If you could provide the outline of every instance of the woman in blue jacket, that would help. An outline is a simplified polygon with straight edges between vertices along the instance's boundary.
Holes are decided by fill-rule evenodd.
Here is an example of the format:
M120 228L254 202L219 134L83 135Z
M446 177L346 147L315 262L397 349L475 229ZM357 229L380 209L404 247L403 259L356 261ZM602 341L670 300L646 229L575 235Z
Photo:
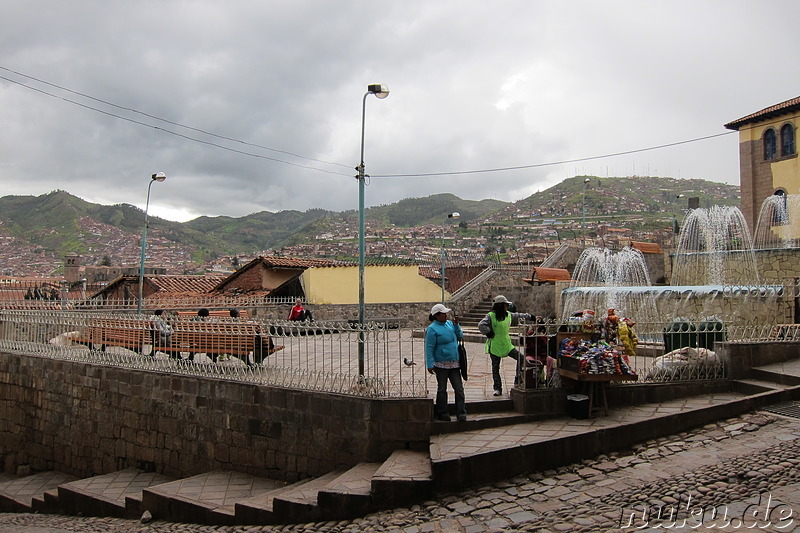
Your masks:
M431 323L426 330L425 337L425 346L426 364L428 372L436 375L437 383L437 390L435 406L435 419L442 421L451 421L448 412L447 385L448 379L454 389L457 420L466 421L465 393L462 378L459 367L459 360L458 341L464 337L456 316L453 321L447 320L447 314L452 310L441 304L437 304L432 307L429 319Z

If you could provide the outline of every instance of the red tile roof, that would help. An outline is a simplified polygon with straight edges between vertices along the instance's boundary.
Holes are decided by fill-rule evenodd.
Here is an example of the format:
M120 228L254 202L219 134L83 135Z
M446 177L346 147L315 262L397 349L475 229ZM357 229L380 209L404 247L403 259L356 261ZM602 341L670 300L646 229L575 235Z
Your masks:
M274 268L294 268L305 269L310 267L333 266L341 263L334 260L326 259L310 259L289 257L267 256L260 256L251 262L260 262L269 267Z
M220 283L224 276L218 275L190 276L192 275L148 275L146 278L147 282L155 286L160 294L167 293L176 293L185 295L194 294L205 293L209 292Z
M741 126L749 123L753 123L767 120L776 116L785 115L800 109L800 96L763 109L759 111L728 123L723 127L733 130L739 130Z
M529 283L536 282L561 281L569 281L571 277L568 270L564 269L558 268L534 267L533 271L532 278L522 280Z
M658 243L652 243L631 241L631 247L643 253L647 253L660 254L664 252Z

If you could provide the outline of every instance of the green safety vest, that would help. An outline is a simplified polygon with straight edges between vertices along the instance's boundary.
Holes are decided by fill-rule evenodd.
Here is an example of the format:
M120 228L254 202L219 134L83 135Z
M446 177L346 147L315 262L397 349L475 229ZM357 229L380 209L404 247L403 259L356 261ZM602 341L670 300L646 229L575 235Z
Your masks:
M493 338L487 339L485 348L487 353L501 357L506 357L514 348L509 333L512 319L509 311L504 321L498 321L493 310L488 314L494 334Z

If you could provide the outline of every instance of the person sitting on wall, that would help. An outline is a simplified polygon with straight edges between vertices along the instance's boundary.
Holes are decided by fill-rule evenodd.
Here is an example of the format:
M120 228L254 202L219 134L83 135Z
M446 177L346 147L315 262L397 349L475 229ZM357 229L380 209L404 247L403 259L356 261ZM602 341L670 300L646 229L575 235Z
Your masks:
M164 311L161 309L157 309L150 318L153 328L153 347L163 346L165 347L170 345L173 330L170 324L165 320L163 315Z
M297 299L295 304L290 311L289 315L288 320L293 321L313 321L311 311L304 308L301 300Z

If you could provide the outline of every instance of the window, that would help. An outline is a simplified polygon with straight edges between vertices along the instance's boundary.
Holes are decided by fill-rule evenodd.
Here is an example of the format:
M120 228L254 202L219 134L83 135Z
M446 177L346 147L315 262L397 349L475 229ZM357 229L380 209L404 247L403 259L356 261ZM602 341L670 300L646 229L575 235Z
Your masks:
M769 129L765 131L763 138L764 152L764 159L768 160L773 159L776 155L776 135L774 129Z
M788 224L787 200L786 191L781 189L774 191L774 195L777 199L773 205L774 208L771 226L780 226Z
M792 124L786 124L781 127L780 133L781 141L781 156L786 156L793 155L795 151L794 129Z

